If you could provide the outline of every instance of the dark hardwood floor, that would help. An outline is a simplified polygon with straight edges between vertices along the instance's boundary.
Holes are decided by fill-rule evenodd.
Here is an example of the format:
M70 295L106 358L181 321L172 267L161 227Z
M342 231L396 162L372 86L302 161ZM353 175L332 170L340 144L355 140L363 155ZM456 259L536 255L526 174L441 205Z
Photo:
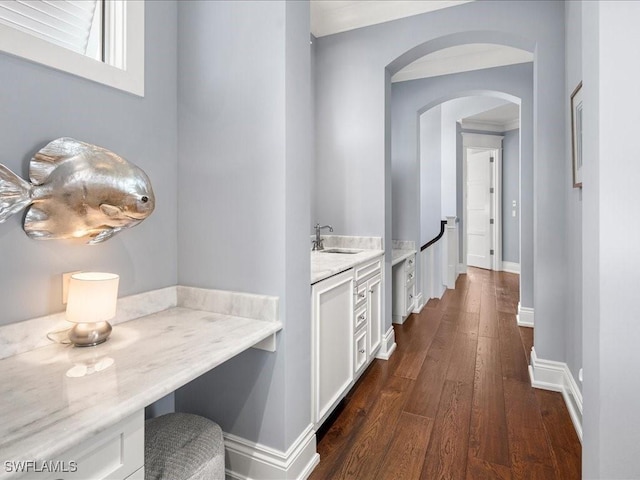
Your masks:
M581 478L581 446L560 393L532 389L527 368L533 337L531 329L517 327L515 318L519 292L517 275L470 268L468 274L459 276L455 290L448 290L440 301L430 300L420 314L411 316L403 325L394 325L398 348L389 361L375 360L319 434L320 463L311 475L311 480L332 479L399 479L450 480L513 479L569 480Z

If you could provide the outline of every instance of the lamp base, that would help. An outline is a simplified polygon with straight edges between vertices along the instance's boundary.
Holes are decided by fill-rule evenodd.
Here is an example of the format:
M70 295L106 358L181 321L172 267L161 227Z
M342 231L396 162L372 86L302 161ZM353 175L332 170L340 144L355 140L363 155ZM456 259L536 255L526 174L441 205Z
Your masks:
M82 347L94 346L105 342L108 338L112 330L112 326L107 321L91 323L76 323L69 333L69 339L75 346Z

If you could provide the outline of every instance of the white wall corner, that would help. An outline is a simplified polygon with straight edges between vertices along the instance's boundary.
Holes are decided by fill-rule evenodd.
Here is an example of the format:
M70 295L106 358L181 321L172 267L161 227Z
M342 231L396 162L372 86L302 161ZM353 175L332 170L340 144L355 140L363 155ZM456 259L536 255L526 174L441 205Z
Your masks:
M463 274L467 274L467 265L462 263L459 263L457 269L458 275Z
M237 480L253 480L268 479L291 480L303 480L307 478L320 461L319 455L316 451L316 436L312 425L309 425L301 434L285 453L258 443L254 443L232 434L224 433L226 464L226 478Z
M384 335L382 340L380 349L376 355L376 358L384 360L388 360L394 352L397 346L395 342L395 332L392 325Z
M514 262L502 261L501 271L503 271L509 273L520 274L520 264Z
M518 312L516 316L517 321L517 325L523 327L527 327L534 328L534 309L527 307L522 307L520 303L518 303Z
M415 299L415 307L412 312L413 313L419 314L422 310L425 304L424 299L422 292L421 292L419 293L418 293Z
M534 348L532 348L531 355L531 363L528 368L532 387L557 392L561 392L577 434L582 443L582 415L583 407L582 394L567 364L563 362L552 361L538 358Z

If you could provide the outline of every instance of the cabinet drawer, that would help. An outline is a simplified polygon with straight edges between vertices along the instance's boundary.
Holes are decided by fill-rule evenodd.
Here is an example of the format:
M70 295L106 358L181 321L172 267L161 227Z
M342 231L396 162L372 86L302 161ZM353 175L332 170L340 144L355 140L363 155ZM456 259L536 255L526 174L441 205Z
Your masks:
M361 308L357 309L354 314L354 331L358 330L367 323L367 306L365 303Z
M406 272L413 272L415 269L415 255L412 256L406 259L405 264L405 268Z
M405 299L406 313L407 315L411 313L413 311L415 300L414 302L415 292L415 284L412 284L406 288L406 295Z
M29 475L23 478L29 479L66 480L79 479L83 480L90 479L125 479L143 467L144 461L144 410L141 410L91 438L82 444L62 454L59 459L66 465L74 465L78 467L67 469L72 471L49 474Z
M405 282L407 286L411 285L415 283L415 271L411 271L406 273L406 278Z
M377 259L373 261L356 267L355 270L355 279L357 283L381 271L381 259Z
M368 292L366 283L356 286L355 291L355 296L354 303L355 309L359 309L362 305L366 305L367 296L367 292Z
M367 358L367 332L366 327L362 332L356 335L355 340L355 346L354 350L355 354L355 372L357 372L366 364Z

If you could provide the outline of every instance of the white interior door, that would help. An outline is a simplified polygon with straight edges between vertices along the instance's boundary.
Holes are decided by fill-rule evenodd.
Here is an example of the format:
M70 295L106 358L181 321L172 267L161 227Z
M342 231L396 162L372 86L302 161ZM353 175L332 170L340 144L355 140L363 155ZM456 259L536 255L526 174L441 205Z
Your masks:
M491 270L491 257L492 239L490 222L491 218L491 163L492 151L468 149L467 154L466 211L467 233L467 265Z

